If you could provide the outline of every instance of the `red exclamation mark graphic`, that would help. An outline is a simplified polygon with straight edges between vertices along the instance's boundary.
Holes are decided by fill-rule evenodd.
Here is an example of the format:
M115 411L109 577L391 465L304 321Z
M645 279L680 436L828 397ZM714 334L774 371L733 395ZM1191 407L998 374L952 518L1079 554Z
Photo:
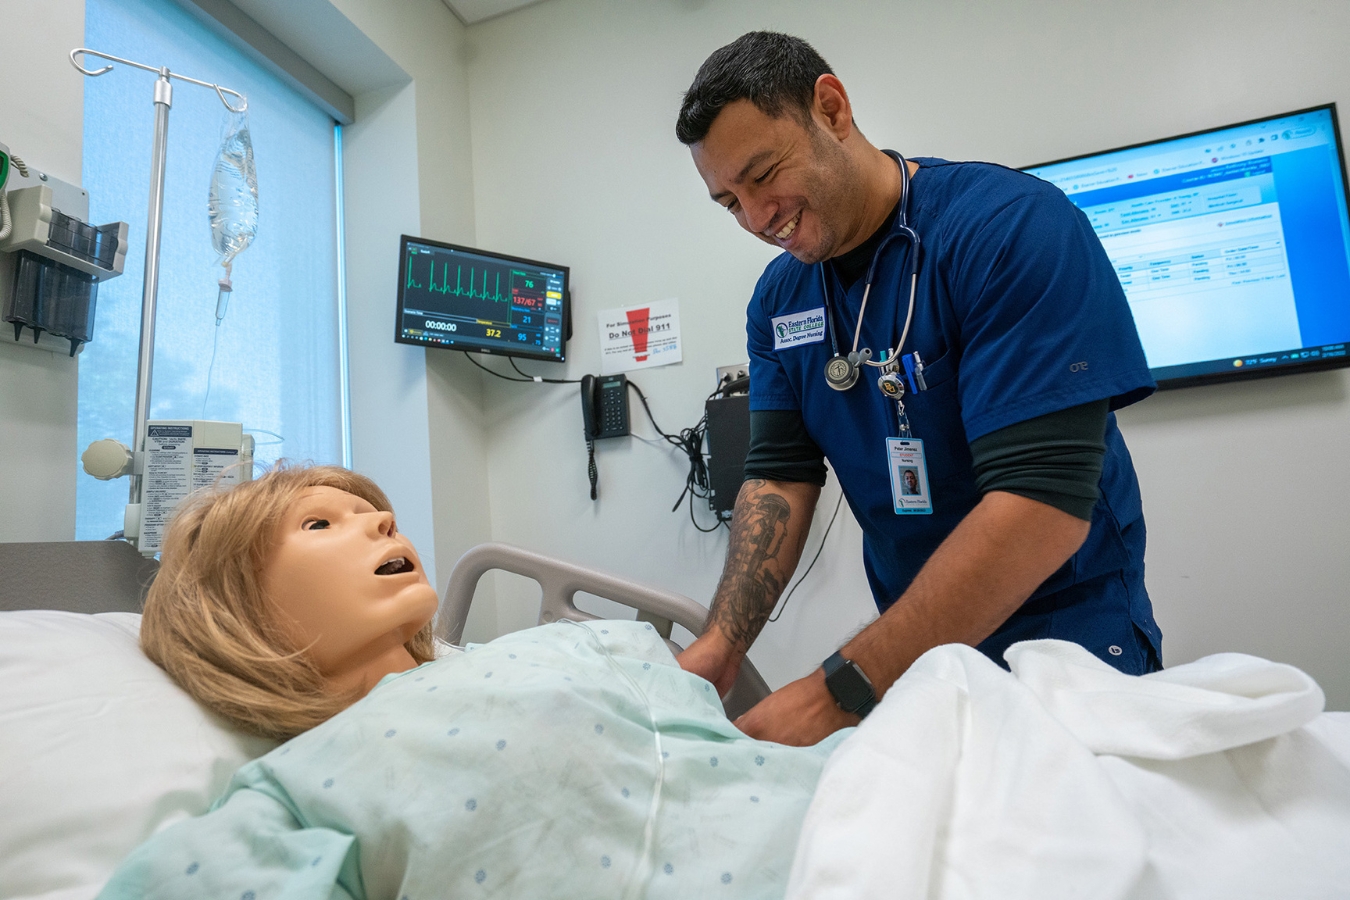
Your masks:
M630 327L630 332L632 336L635 360L639 362L647 360L649 308L629 309L626 314Z

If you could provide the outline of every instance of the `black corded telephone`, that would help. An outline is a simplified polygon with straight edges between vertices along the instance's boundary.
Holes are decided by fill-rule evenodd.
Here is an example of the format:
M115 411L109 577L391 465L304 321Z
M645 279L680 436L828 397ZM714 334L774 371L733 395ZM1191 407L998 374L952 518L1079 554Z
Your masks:
M584 375L580 385L584 432L587 441L624 436L630 434L630 427L627 382L626 376L620 374L598 376Z

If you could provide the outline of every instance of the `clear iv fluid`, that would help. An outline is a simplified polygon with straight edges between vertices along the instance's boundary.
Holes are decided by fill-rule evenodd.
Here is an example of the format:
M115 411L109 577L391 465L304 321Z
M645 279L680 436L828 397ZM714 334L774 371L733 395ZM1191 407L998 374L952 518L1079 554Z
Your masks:
M258 222L258 190L253 150L246 112L233 116L217 157L212 175L209 194L208 211L213 245L228 273L232 260L250 245L256 234Z

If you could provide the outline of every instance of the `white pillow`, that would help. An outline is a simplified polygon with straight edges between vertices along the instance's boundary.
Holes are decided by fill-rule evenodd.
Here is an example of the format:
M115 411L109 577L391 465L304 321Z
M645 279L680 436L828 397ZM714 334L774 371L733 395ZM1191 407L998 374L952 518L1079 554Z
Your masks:
M205 812L239 766L274 747L271 742L242 734L205 711L138 649L139 615L128 613L83 614L45 611L0 612L0 897L74 900L95 896L124 856L150 835L173 822Z

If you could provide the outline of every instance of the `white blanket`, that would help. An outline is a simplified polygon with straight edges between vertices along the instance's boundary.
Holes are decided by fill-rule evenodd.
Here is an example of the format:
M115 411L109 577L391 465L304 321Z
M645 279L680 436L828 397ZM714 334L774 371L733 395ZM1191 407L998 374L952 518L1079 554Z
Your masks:
M1311 898L1350 897L1350 713L1323 714L1324 695L1316 683L1299 669L1239 654L1221 654L1143 677L1123 675L1072 643L1041 641L1017 644L1007 652L1011 675L969 647L951 645L930 651L893 687L870 717L831 755L804 824L788 888L788 900L879 898L1095 898Z

